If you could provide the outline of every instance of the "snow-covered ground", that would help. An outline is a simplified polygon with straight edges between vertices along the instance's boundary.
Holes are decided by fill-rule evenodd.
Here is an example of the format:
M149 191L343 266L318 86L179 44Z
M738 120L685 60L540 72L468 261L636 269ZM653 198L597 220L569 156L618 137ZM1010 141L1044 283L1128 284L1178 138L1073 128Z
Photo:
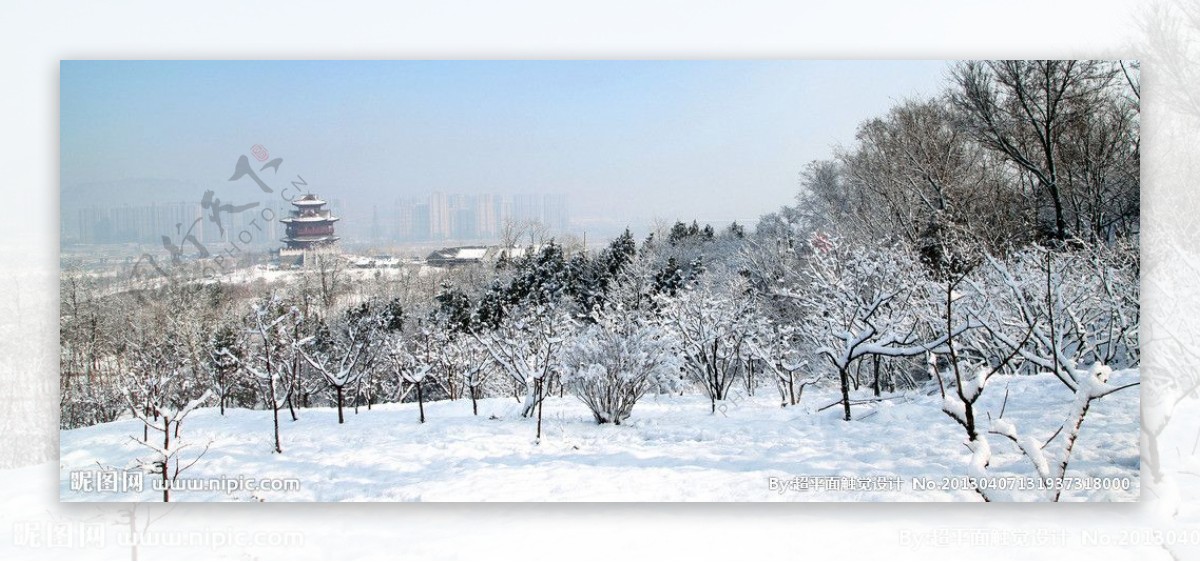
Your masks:
M208 444L208 452L182 476L195 479L278 479L300 483L298 491L176 490L172 501L980 501L972 489L922 490L913 483L961 486L969 458L962 428L940 411L940 397L910 394L855 409L856 421L842 422L839 407L814 411L837 400L832 389L805 393L802 406L782 408L769 388L755 396L730 399L713 415L707 400L699 396L647 396L624 426L596 425L586 408L570 396L545 401L542 440L535 442L535 420L519 418L519 404L513 399L483 399L478 416L472 416L469 400L426 403L427 424L417 423L417 404L393 404L349 414L341 427L332 408L301 410L299 422L283 421L283 454L273 454L269 411L231 410L223 418L214 407L196 411L183 425L183 441L192 443L192 454ZM1139 498L1138 393L1135 387L1094 402L1073 453L1068 477L1111 478L1128 482L1128 489L1074 490L1064 493L1065 501L1135 501ZM148 488L155 477L147 474L141 494L72 490L72 471L132 466L136 457L148 457L149 450L130 438L141 433L140 421L125 420L61 433L60 494L64 501L158 501L162 494ZM1049 375L995 379L981 400L982 410L997 416L1006 386L1009 393L1005 416L1028 434L1049 439L1067 415L1071 395ZM992 476L1034 476L1031 465L1008 443L993 435ZM862 485L859 479L899 477L899 489L827 489ZM1137 372L1119 372L1113 379L1119 385L1137 380ZM1045 449L1052 459L1058 456L1064 441L1060 436ZM1021 499L1038 499L1039 492L1025 492Z
M961 486L969 455L962 443L964 431L941 412L934 397L907 395L856 409L857 421L843 422L838 408L814 411L836 399L832 392L809 392L800 407L783 408L764 390L757 396L732 399L711 415L707 401L697 396L648 396L636 409L625 426L595 425L588 410L571 397L547 399L543 416L543 439L535 443L535 420L519 418L517 401L497 398L481 401L479 416L472 416L469 400L427 403L428 424L417 424L416 404L383 405L352 415L339 427L333 408L302 410L299 422L283 422L283 454L272 454L269 412L231 409L224 418L213 407L197 411L185 422L183 440L193 444L185 463L207 443L209 451L182 476L199 480L264 479L299 482L299 491L178 490L174 501L685 501L859 500L974 501L979 497L971 489L921 490L914 483ZM1138 393L1133 389L1109 396L1093 406L1073 454L1068 476L1128 479L1129 489L1081 490L1063 494L1066 500L1129 501L1139 498ZM157 501L161 496L148 486L155 476L147 475L142 493L113 493L73 489L71 472L132 466L137 457L148 457L149 450L130 438L141 433L140 421L129 420L61 432L60 493L65 501ZM1005 417L1018 423L1022 430L1045 439L1054 433L1066 414L1071 396L1050 376L996 380L981 401L983 410L997 414L1005 385L1010 390ZM994 476L1033 476L1028 462L1005 443L995 442ZM899 490L816 489L852 485L843 478L899 477ZM1053 459L1062 448L1061 437L1046 448ZM1133 381L1137 373L1119 373L1116 383ZM1021 495L1035 500L1036 491Z

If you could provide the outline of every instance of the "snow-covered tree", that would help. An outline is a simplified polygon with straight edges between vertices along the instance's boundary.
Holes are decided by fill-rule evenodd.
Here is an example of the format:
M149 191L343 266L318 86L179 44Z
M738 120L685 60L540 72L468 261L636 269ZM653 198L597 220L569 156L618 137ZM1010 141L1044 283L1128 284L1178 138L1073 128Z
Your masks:
M770 375L780 395L782 406L796 405L800 402L805 387L819 381L815 375L801 376L810 363L805 354L806 343L799 336L800 332L793 326L783 325L760 314L757 321L758 325L748 341L749 350L754 358Z
M295 326L302 318L300 309L284 300L277 293L272 293L253 302L246 318L246 328L249 341L245 358L238 358L227 352L225 356L237 361L241 368L253 376L263 388L264 403L272 412L274 446L275 453L282 453L280 433L279 410L287 405L294 388L289 383L298 354Z
M129 299L127 295L104 295L104 289L93 276L77 271L64 271L60 285L60 364L60 427L65 429L113 421L126 409L120 390L121 373L119 367L122 352L121 335L127 322L126 316L137 309L126 304Z
M952 327L948 332L932 333L923 330L927 325L919 311L920 290L926 283L925 271L910 251L897 248L866 248L827 239L814 240L812 256L791 283L784 283L778 294L793 299L806 311L807 317L802 327L807 332L806 336L818 346L818 353L837 371L842 398L844 420L851 420L851 373L856 362L867 356L894 357L910 357L923 355L970 328L969 321Z
M347 288L348 278L345 268L345 260L335 249L324 248L308 251L305 256L303 269L299 278L299 305L306 316L315 313L314 306L326 315L332 311L337 300Z
M344 401L347 388L355 387L370 369L377 350L377 337L384 326L383 311L368 301L346 310L333 327L306 338L296 343L296 348L302 358L323 378L334 394L338 415L338 424L344 423Z
M452 334L445 345L445 353L449 360L455 363L460 371L464 387L471 399L473 415L478 415L478 400L484 397L492 375L495 371L493 361L486 348L467 334Z
M717 403L727 398L731 388L746 365L751 350L747 344L750 332L749 320L752 304L748 296L746 283L739 278L728 276L703 275L698 282L681 290L666 306L663 313L672 330L679 339L683 358L682 369L687 378L699 386L710 399L712 413L716 412Z
M1106 384L1111 368L1103 362L1119 355L1116 351L1136 342L1136 311L1120 311L1120 305L1128 295L1128 273L1103 265L1108 261L1088 249L1080 255L1073 251L1052 252L1034 247L1003 260L994 257L974 275L964 274L943 283L944 330L951 330L959 315L968 316L975 329L949 340L942 350L948 366L942 370L931 352L928 366L943 396L943 411L967 431L966 445L972 452L968 473L977 480L985 479L994 451L987 435L998 435L1013 443L1029 461L1040 479L1051 484L1065 475L1075 443L1092 401L1132 385L1116 387ZM1059 431L1065 430L1066 445L1052 465L1043 449L1054 436L1041 442L1019 432L1017 422L1005 416L1006 397L998 415L987 412L986 423L976 405L988 382L1012 362L1021 361L1033 370L1054 373L1074 397L1072 407ZM984 500L1011 499L1004 491L977 489ZM1058 502L1063 488L1054 486L1047 499ZM1063 269L1055 270L1055 261L1062 262ZM1109 250L1108 259L1120 255ZM1090 362L1086 370L1079 367L1086 361ZM995 354L1005 355L996 361Z
M1056 251L1036 246L1032 246L1005 259L990 259L989 279L982 281L995 289L996 310L1006 314L999 322L1020 327L1030 332L1028 344L1021 346L1020 357L1034 369L1054 373L1071 391L1078 388L1077 378L1086 373L1090 365L1097 363L1124 368L1138 365L1140 313L1137 253L1126 246L1088 246L1080 244L1078 249ZM997 333L999 341L1010 347L1016 345L1013 340Z
M488 353L495 365L526 393L521 413L522 417L531 417L544 396L545 386L551 377L561 369L564 340L574 332L576 321L560 307L537 305L506 315L505 320L495 329L482 334L473 334L477 341Z
M153 453L149 458L139 459L140 468L161 478L164 502L169 502L172 487L182 473L200 459L207 447L192 457L193 444L181 439L182 424L188 415L212 396L212 389L197 374L199 369L193 357L187 353L186 343L176 329L160 329L164 326L177 327L188 320L182 317L169 322L166 317L175 312L162 304L148 307L145 313L134 316L138 324L127 327L125 337L128 360L121 385L123 397L131 415L143 423L143 436L137 441Z
M196 464L209 448L207 444L198 452L192 453L194 443L181 439L181 427L184 420L197 408L205 403L212 395L212 389L207 389L199 396L180 406L176 406L168 399L152 406L149 410L153 417L147 415L143 409L136 407L130 408L134 415L142 421L147 429L153 431L150 437L137 442L152 451L152 457L138 460L142 469L158 476L162 481L163 502L169 502L171 491L181 474Z
M201 364L210 377L211 384L221 415L225 415L227 403L237 388L243 385L239 376L242 372L238 365L245 358L245 334L236 324L227 324L219 326L206 343L205 350L206 360Z
M678 381L678 343L671 332L653 324L603 322L589 327L573 338L565 352L562 384L591 410L597 424L610 423L619 425L629 417L636 402L650 389L668 387Z
M447 356L448 350L445 345L447 337L435 322L421 322L407 340L407 349L401 351L407 368L396 371L406 383L416 388L419 411L419 421L425 424L424 401L424 385L428 379L434 379L433 371L441 369L444 374L448 364L453 364L453 359Z

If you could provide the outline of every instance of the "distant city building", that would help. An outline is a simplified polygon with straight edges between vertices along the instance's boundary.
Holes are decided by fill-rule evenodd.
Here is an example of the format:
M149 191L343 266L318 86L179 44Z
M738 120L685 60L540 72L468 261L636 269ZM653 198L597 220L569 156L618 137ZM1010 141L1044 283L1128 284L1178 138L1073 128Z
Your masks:
M180 202L176 203L153 203L141 205L125 205L109 207L89 206L76 210L74 225L64 224L64 235L69 241L87 244L130 243L159 243L165 235L172 240L179 240L190 235L197 240L205 240L212 237L207 231L218 231L217 225L204 219L204 210L199 202Z
M451 238L452 231L450 205L446 195L438 192L433 192L430 196L428 205L429 229L431 239L438 240L447 239Z
M240 210L231 211L226 209L207 207L201 202L154 202L105 206L95 204L68 208L64 205L61 230L63 244L148 244L158 246L163 244L164 237L174 244L192 244L192 240L205 245L211 253L220 252L219 245L236 243L239 248L268 249L282 234L283 229L278 221L263 219L288 215L291 205L279 200L266 200L258 202L240 202Z
M165 236L175 244L193 239L218 253L220 244L237 244L239 248L275 249L278 240L297 239L289 246L309 244L302 238L313 236L331 236L343 244L347 242L367 241L487 243L501 240L514 224L519 230L536 223L547 235L556 236L570 229L567 195L561 194L517 194L433 192L425 196L397 200L394 206L367 204L352 209L341 200L332 197L316 208L333 218L327 221L291 221L301 207L279 198L257 201L236 200L236 207L254 206L236 211L214 210L198 201L190 202L64 206L61 239L64 244L161 244ZM336 236L332 224L339 218L351 217L355 220L337 222Z
M280 220L286 227L286 235L282 240L286 245L285 251L296 252L312 249L333 244L340 238L334 233L334 223L340 219L332 215L330 211L323 208L327 203L310 193L291 201L294 207L289 216Z
M461 241L492 240L500 238L508 224L538 223L553 234L567 231L570 223L567 205L567 196L563 194L521 194L509 196L489 193L479 194L466 194L433 192L426 198L401 199L396 202L390 230L397 241L430 241L457 240Z
M495 237L500 230L498 220L499 209L497 209L497 197L492 194L480 194L476 196L475 205L475 232L480 236Z

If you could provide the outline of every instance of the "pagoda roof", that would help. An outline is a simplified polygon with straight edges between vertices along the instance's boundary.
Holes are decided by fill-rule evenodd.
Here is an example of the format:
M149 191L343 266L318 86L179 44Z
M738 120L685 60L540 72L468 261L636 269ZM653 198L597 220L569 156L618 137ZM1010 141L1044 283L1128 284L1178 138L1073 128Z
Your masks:
M326 201L320 199L316 196L310 193L296 199L292 200L292 204L296 206L318 206L325 205Z
M338 241L341 237L330 235L318 235L316 236L306 236L286 237L280 240L286 243L298 242L301 243L330 242Z
M302 216L298 217L286 217L279 220L284 223L297 222L309 222L313 223L326 222L334 222L340 220L340 217L328 216Z

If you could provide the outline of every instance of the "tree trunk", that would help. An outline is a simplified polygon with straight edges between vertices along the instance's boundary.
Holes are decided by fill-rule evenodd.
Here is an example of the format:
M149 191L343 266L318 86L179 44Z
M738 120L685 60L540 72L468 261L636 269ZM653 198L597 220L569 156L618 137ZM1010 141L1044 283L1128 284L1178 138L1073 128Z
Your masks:
M473 415L476 416L478 415L477 400L477 389L473 384L470 388L471 397L472 401L472 405Z
M287 400L287 405L291 416L293 421L297 421L298 417L295 411L293 393L289 392Z
M417 382L416 385L417 394L419 406L420 419L420 423L425 423L425 416L423 408L423 399L422 386L421 382Z
M1073 447L1078 437L1081 427L1090 407L1091 399L1088 399L1083 405L1069 432L1066 437L1066 441L1062 455L1062 459L1057 468L1056 478L1061 479L1065 477ZM1062 491L1062 487L1057 487L1053 499L1054 503L1060 501Z
M537 432L536 439L540 442L541 433L542 411L542 404L543 400L541 399L542 387L542 380L537 378L535 394L538 396L537 405Z
M540 379L527 383L527 390L524 404L523 404L521 416L525 418L532 417L539 402L538 397L538 393L540 389Z
M288 398L287 402L292 421L297 421L298 417L295 411L294 400L295 390L300 387L299 377L300 361L299 357L293 357L292 362L292 366L291 377L288 382L291 389L288 394ZM295 338L299 338L298 326L297 324Z
M344 397L343 390L342 386L337 386L336 389L337 401L338 419L338 423L340 424L344 423L343 406L343 401Z
M965 421L965 428L968 434L969 441L977 441L978 439L973 409L973 403L968 403L965 399L961 399L964 405ZM960 387L959 395L962 396Z
M839 367L840 382L844 412L844 421L851 421L850 399L849 398L850 375L846 367Z
M874 397L880 397L880 359L878 355L874 356L873 375L874 377L873 384Z
M275 448L275 453L281 453L279 414L279 406L277 398L277 394L274 381L274 377L268 374L270 391L270 397L272 404L274 434Z
M355 390L353 402L352 407L355 415L359 414L360 393L360 389L356 387Z
M170 461L169 453L170 447L170 425L169 418L164 417L163 457L161 467L161 476L163 483L163 503L169 502L170 482L168 469Z

